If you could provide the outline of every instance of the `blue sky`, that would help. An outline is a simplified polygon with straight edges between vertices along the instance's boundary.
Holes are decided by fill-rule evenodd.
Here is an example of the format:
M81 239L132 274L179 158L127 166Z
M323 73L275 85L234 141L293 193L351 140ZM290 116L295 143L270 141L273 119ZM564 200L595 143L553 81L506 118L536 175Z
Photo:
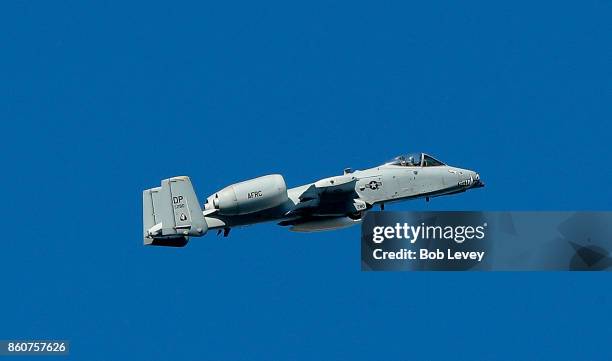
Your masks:
M72 359L102 360L381 359L608 359L612 295L607 274L551 273L361 273L358 228L318 234L295 234L271 224L233 230L229 238L206 237L192 240L186 249L145 248L141 244L141 191L172 175L189 174L201 199L229 183L269 173L282 173L290 187L338 173L345 167L366 168L408 151L425 151L451 164L479 170L488 187L457 196L391 205L389 210L609 210L612 197L609 138L612 115L612 2L603 0L580 2L428 2L423 4L355 2L260 3L222 2L4 2L0 12L0 116L4 135L0 155L4 171L0 267L4 291L0 305L0 338L60 338L72 340Z

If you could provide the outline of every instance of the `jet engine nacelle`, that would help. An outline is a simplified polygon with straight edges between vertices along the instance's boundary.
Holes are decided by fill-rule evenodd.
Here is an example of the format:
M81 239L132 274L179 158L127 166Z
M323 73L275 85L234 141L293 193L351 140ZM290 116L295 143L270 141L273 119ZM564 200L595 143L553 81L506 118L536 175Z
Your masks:
M276 207L284 203L288 200L287 188L283 177L278 174L263 176L231 185L222 189L209 198L208 204L213 206L222 215L242 215Z

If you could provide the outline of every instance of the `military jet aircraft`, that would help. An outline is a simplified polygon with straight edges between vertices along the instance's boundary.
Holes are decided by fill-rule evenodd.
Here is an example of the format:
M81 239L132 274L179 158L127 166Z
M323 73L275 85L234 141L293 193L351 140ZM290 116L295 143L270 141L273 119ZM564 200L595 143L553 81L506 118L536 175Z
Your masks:
M382 210L385 203L410 199L435 197L463 192L469 189L483 187L479 174L474 171L450 166L422 152L399 156L384 164L364 170L345 169L344 174L319 180L315 182L288 189L283 177L279 174L267 175L237 183L224 188L208 197L202 211L189 177L181 176L163 180L160 187L144 190L143 195L143 228L145 245L184 246L191 236L202 236L209 230L215 230L227 237L231 228L258 223L275 221L293 231L309 232L342 228L359 223L366 212L378 204Z

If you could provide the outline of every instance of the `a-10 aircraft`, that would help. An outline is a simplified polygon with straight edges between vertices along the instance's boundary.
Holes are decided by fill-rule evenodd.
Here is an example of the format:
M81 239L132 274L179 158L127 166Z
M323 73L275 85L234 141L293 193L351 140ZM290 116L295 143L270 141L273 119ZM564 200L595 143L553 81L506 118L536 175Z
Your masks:
M160 187L144 190L143 195L143 225L145 245L184 246L191 236L202 236L209 230L217 230L227 236L231 228L275 220L280 226L288 226L290 230L306 232L328 230L346 227L360 222L366 212L376 205L383 209L385 203L403 200L441 196L463 192L469 189L483 187L479 174L474 171L450 166L424 153L414 153L396 157L391 161L369 169L352 171L345 168L344 174L327 178L308 184L288 189L282 176L277 174L263 176L228 186L208 197L202 210L188 176L175 177L163 180Z

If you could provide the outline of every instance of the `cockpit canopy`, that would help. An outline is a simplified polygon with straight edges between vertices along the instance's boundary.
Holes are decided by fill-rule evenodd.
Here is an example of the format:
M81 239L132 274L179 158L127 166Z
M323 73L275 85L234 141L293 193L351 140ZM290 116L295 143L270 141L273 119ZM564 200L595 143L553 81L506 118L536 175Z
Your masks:
M438 166L442 166L446 164L436 159L431 156L424 153L409 153L409 154L397 156L392 160L384 164L391 165L414 167L419 166L425 167Z

